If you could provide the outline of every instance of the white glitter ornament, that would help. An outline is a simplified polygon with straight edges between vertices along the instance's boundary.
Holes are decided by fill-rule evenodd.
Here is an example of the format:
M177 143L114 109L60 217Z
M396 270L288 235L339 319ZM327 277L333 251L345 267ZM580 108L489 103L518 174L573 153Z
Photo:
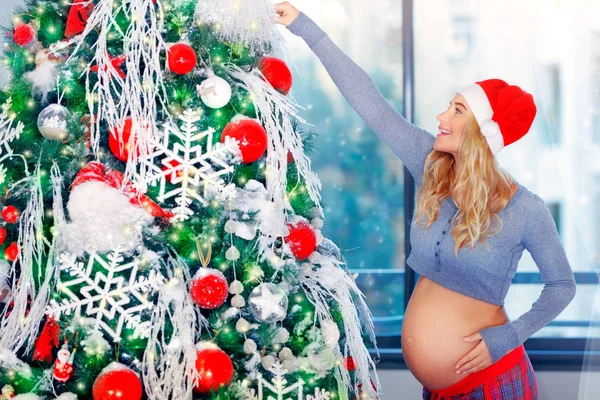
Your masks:
M45 138L53 140L63 140L68 136L67 123L70 113L67 108L59 104L52 104L42 110L38 116L37 125L40 132Z
M273 366L275 363L275 359L274 357L270 355L267 355L261 358L261 363L264 369L266 370L270 370Z
M245 340L243 348L245 353L248 354L252 354L257 351L257 344L251 339L247 339Z
M201 84L197 85L197 92L201 97L204 104L211 108L216 109L220 108L228 104L231 98L232 91L231 87L227 81L211 72L209 72L209 76Z
M240 257L240 253L238 249L234 246L231 246L226 252L225 256L227 260L232 261L238 260Z
M246 319L242 318L241 318L237 321L236 326L236 331L240 333L244 333L250 330L251 329L251 325Z
M229 220L225 223L224 228L225 232L229 233L230 234L235 233L237 226L236 221L232 220Z
M286 347L284 347L279 353L279 358L283 361L289 360L293 359L294 356L292 351L290 348Z
M237 280L233 280L229 286L229 291L230 293L235 295L243 293L244 287L241 281Z
M238 294L234 296L233 296L231 300L231 305L234 307L241 308L245 306L245 301L244 297Z
M250 311L256 320L268 323L274 323L284 320L287 314L288 300L287 296L283 290L278 286L272 283L262 283L255 288L251 293L249 297L249 307Z

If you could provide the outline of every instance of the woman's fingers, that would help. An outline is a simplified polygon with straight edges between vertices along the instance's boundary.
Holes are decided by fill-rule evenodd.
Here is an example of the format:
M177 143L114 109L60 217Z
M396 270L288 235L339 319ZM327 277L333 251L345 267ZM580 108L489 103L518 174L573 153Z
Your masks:
M287 1L279 3L275 4L275 10L280 16L276 22L287 26L293 22L300 12Z

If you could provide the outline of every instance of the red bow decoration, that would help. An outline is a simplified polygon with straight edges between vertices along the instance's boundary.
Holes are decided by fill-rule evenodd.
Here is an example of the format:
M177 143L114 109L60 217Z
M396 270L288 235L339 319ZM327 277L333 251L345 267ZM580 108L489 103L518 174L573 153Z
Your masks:
M48 362L52 362L52 351L59 345L60 331L60 327L53 317L49 316L39 337L37 340L32 361L38 360Z
M142 207L154 217L161 217L172 218L174 214L163 209L146 195L138 193L130 182L123 182L124 176L119 170L111 170L106 172L104 165L96 161L90 161L77 173L71 186L71 190L80 184L91 181L97 181L105 183L116 189L122 189L124 194L129 198L131 204Z
M126 75L121 68L121 67L126 60L126 55L123 55L115 57L108 55L110 61L113 67L117 72L122 79L125 79ZM97 73L99 70L99 65L95 65L90 68L90 71ZM108 70L108 66L104 66L104 71Z
M94 5L91 0L75 0L70 9L69 14L67 20L65 32L65 37L70 38L79 34L84 31L89 17L93 11Z

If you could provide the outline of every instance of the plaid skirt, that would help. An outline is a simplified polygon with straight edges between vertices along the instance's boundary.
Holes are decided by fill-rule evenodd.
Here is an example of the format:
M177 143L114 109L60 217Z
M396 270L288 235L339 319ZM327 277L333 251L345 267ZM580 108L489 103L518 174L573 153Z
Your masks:
M422 394L424 400L538 400L538 388L535 374L529 358L522 344L505 355L495 363L479 371L470 374L460 381L448 387L439 389L430 389L423 387Z

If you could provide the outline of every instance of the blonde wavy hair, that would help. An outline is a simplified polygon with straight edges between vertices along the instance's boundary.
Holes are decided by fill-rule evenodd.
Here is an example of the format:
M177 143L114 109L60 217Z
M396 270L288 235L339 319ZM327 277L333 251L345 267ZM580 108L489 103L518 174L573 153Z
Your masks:
M458 208L458 213L453 219L451 234L454 239L456 257L461 248L467 245L472 249L478 241L486 245L486 236L498 233L502 228L502 219L496 214L509 203L512 193L512 186L515 181L511 174L500 168L475 118L471 115L465 125L458 149L458 167L452 154L435 150L429 153L425 161L422 183L417 192L415 219L419 224L422 218L426 217L425 232L437 218L442 202L451 195ZM497 222L497 229L493 230L493 221Z

